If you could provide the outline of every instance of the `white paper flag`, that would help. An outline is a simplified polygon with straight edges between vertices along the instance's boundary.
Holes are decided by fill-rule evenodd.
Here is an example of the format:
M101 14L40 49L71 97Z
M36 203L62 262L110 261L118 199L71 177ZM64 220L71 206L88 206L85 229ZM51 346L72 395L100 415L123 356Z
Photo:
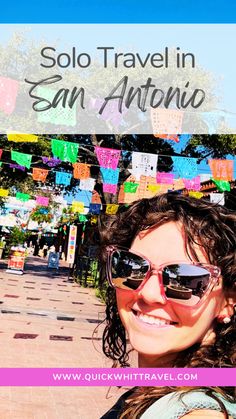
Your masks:
M158 155L147 153L133 152L132 155L132 168L131 172L133 176L134 175L136 179L140 179L141 174L142 175L155 177L156 175L157 167Z
M93 178L89 178L85 179L81 179L80 181L79 188L80 190L84 190L93 191L95 183L95 179Z
M210 193L210 202L212 203L214 203L218 204L223 205L225 204L225 200L224 193Z

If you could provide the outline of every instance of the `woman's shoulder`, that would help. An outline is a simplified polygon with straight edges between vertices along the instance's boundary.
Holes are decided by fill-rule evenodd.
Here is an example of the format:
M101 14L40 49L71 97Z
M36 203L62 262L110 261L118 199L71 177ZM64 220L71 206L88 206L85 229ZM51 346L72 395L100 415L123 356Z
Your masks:
M220 412L222 410L218 401L205 393L204 389L194 390L190 392L176 392L170 393L164 396L151 405L142 415L142 419L157 419L157 417L161 417L163 419L178 419L181 417L191 418L190 411L194 419L194 413L196 418L203 418L211 417L211 411ZM222 395L216 394L217 398L223 403L229 415L234 419L236 419L236 404L228 401ZM201 415L201 411L205 410L205 416Z

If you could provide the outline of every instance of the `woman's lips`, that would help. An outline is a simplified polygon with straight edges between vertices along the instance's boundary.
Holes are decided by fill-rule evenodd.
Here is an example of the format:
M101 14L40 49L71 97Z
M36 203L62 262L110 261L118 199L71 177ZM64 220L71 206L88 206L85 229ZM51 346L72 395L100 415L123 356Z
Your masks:
M137 318L141 321L147 324L161 326L165 326L178 324L179 323L169 320L169 319L151 315L151 314L144 313L140 311L132 309L132 312L135 316Z

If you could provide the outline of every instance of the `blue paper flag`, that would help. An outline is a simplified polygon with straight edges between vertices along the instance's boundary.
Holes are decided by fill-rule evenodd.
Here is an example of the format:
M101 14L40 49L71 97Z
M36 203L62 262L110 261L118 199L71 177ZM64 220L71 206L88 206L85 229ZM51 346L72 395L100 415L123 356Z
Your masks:
M96 215L97 213L97 215L100 214L101 204L93 203L91 203L89 207L89 213Z
M198 172L197 163L197 159L195 158L172 156L172 160L174 164L173 171L177 173L180 178L191 179L197 176Z
M56 184L59 184L67 186L70 185L71 180L72 176L72 174L63 172L59 172L57 171L55 172L56 174Z
M105 168L100 168L103 180L104 183L116 185L118 183L119 175L119 169L115 169Z
M92 199L92 191L80 190L79 187L75 187L77 188L74 188L73 192L68 192L63 195L64 200L65 199L68 204L72 204L73 201L82 202L83 202L85 207L89 207L90 204Z

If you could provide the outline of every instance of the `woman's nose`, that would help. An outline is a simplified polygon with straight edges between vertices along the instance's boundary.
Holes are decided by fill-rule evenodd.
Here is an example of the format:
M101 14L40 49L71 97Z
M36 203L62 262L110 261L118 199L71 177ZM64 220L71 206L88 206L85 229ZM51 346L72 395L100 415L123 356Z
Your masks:
M141 297L146 303L153 304L153 303L166 304L166 299L163 286L159 278L157 273L151 273L150 277L148 278L138 293L139 297Z

